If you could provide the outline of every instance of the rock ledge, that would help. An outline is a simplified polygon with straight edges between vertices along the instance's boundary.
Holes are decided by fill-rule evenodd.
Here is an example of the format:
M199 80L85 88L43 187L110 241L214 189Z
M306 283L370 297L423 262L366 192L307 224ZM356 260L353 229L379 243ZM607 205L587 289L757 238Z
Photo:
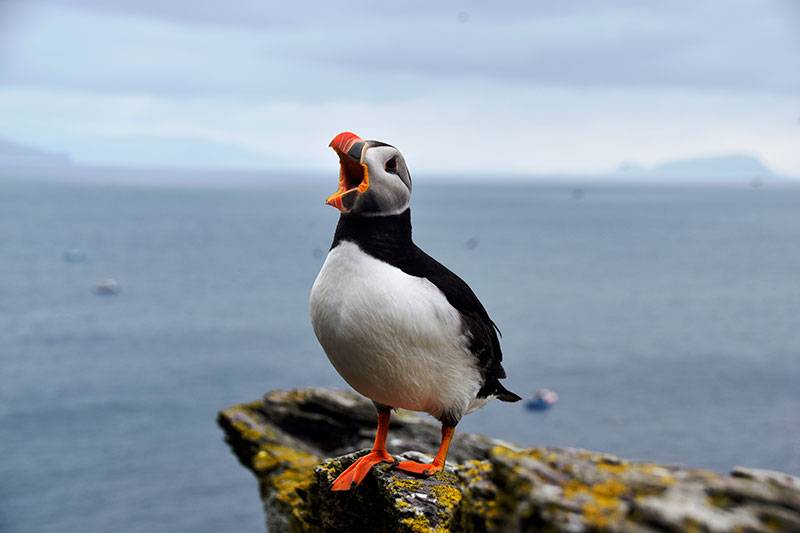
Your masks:
M234 454L258 479L269 531L371 531L375 532L484 531L625 531L638 532L675 531L800 531L800 479L787 474L737 467L728 477L700 469L625 461L610 455L575 449L536 448L524 449L480 435L457 433L450 451L447 469L425 480L394 470L390 464L378 466L355 491L334 493L328 489L337 475L372 445L376 415L372 403L354 393L316 389L269 392L262 401L234 406L219 413L218 421ZM420 416L402 411L393 415L388 446L393 455L431 460L417 450L433 451L438 447L439 427Z

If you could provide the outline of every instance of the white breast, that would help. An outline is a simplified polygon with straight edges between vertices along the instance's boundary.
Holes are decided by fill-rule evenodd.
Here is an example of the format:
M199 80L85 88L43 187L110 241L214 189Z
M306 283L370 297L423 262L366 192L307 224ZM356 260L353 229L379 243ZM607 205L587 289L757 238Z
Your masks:
M337 371L358 392L384 405L426 412L438 417L446 413L459 417L468 410L480 387L480 375L475 358L467 349L468 340L464 335L459 313L449 303L442 292L427 279L411 276L392 266L366 254L354 243L342 242L330 252L311 290L310 305L311 319L316 336Z

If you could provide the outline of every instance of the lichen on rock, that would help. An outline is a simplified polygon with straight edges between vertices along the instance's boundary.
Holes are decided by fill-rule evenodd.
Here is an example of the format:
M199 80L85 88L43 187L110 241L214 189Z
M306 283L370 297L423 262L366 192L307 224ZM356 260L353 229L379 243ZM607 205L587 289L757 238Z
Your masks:
M784 473L736 467L730 476L685 467L628 461L606 454L574 449L541 448L521 449L486 436L461 433L453 440L446 470L425 479L407 475L387 463L376 466L360 486L348 492L330 492L331 482L370 447L374 433L375 413L371 402L353 393L314 389L269 392L261 401L230 407L219 414L218 421L234 454L258 479L269 531L370 531L374 532L517 531L629 531L642 533L660 531L800 531L800 479ZM440 429L423 417L401 411L391 418L389 452L418 460L422 452L437 449Z

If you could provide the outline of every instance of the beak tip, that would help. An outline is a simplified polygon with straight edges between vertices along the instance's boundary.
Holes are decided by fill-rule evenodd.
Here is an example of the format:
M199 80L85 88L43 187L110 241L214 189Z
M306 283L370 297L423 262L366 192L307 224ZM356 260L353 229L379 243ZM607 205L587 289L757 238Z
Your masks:
M357 142L364 141L357 135L347 130L336 135L329 144L330 147L337 151L345 153L349 150L351 146Z

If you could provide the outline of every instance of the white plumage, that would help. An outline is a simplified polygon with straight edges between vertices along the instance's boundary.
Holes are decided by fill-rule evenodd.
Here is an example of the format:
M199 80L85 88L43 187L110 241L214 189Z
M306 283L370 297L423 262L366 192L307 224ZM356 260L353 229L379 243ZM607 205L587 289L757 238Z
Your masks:
M476 359L468 350L469 339L465 336L459 312L451 306L442 292L427 279L412 276L363 252L355 243L344 241L331 250L311 290L310 311L314 331L328 357L341 376L358 392L377 402L388 406L426 412L436 417L448 413L459 418L468 411L485 403L486 399L475 400L482 381Z

